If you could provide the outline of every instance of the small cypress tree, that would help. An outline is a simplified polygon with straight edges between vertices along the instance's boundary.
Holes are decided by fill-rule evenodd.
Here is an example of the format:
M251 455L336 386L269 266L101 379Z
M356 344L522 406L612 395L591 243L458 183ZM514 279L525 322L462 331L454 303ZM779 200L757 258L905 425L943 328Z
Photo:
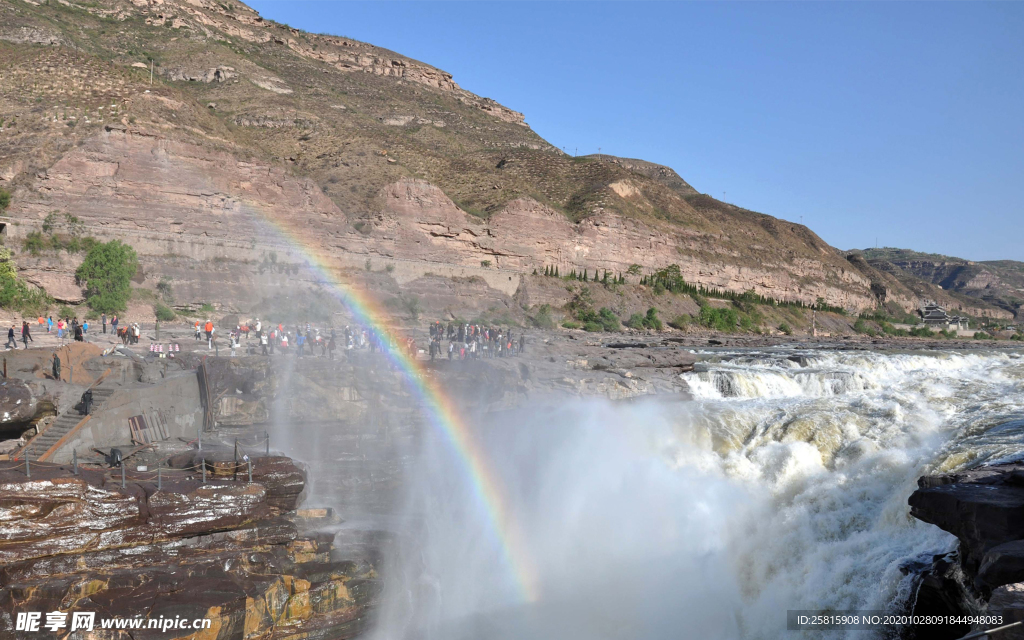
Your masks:
M537 276L538 274L537 270L538 269L534 268L532 274L532 275Z
M559 267L557 266L555 266L555 277L559 277Z
M588 280L587 270L585 269L584 268L582 280L583 282L587 282Z
M606 285L608 284L608 273L606 269L603 276L602 283Z

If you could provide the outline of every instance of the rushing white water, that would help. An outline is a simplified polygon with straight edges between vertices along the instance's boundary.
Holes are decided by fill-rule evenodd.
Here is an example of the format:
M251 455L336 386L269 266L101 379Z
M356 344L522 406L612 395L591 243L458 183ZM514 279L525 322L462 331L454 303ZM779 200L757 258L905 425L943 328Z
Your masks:
M910 594L910 581L899 569L908 560L950 549L953 537L908 515L907 500L919 476L1024 455L1024 359L1013 353L765 352L706 354L699 371L683 375L696 401L611 403L596 400L528 410L494 418L478 430L506 490L523 543L508 567L482 510L474 505L472 481L443 443L429 441L410 488L409 511L417 524L394 571L377 634L387 638L776 638L805 636L785 630L787 609L900 609ZM525 568L536 574L540 598L524 603L514 575ZM868 632L849 632L849 638L872 637Z

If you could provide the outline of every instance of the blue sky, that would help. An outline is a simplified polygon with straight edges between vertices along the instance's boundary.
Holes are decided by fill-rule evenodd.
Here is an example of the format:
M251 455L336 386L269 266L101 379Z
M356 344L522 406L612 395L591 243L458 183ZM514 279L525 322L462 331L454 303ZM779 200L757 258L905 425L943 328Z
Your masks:
M642 158L670 166L698 190L747 208L806 224L836 247L899 246L981 260L1006 258L1024 261L1024 3L913 3L429 2L257 1L249 3L264 16L305 30L346 36L382 46L450 72L462 87L522 112L537 133L565 150Z

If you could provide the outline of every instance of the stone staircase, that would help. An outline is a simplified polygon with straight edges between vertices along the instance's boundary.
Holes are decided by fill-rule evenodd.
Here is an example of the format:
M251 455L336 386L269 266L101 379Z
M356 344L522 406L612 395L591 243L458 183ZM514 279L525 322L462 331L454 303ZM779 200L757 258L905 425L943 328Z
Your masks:
M80 414L78 408L72 407L59 416L51 426L28 442L18 457L24 459L26 453L30 462L35 462L87 416ZM90 413L94 413L101 408L107 399L114 393L115 389L101 386L92 389L93 397L93 403L90 409Z

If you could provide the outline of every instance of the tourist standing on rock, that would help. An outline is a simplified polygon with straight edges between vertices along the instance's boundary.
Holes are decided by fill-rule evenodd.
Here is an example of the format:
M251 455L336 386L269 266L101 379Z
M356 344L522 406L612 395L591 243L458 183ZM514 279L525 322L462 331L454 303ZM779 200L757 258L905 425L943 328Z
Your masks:
M64 344L64 331L65 327L63 319L58 318L57 325L57 335L59 343L62 347Z
M12 324L8 332L8 341L4 348L10 348L17 349L16 343L15 332L15 326L16 325Z
M34 342L31 336L30 331L30 326L27 321L23 321L22 332L22 339L26 349L28 348L28 342L30 341Z
M267 335L263 334L260 334L260 343L262 352L261 352L263 356L268 356L268 344L269 340Z
M115 336L117 333L117 329L119 321L118 316L114 313L111 320L111 331Z
M202 332L200 320L196 320L194 324L194 341L200 341L202 337Z
M51 333L54 323L52 319L52 316L48 316L47 319L47 334Z
M83 335L83 336L87 334L88 328L88 321L87 319L83 321L82 329Z
M207 318L204 328L206 336L208 343L208 348L212 348L212 339L214 330L214 326L211 320Z
M77 324L77 319L73 322L74 332L74 340L80 342L84 342L84 338L83 329L82 325Z

